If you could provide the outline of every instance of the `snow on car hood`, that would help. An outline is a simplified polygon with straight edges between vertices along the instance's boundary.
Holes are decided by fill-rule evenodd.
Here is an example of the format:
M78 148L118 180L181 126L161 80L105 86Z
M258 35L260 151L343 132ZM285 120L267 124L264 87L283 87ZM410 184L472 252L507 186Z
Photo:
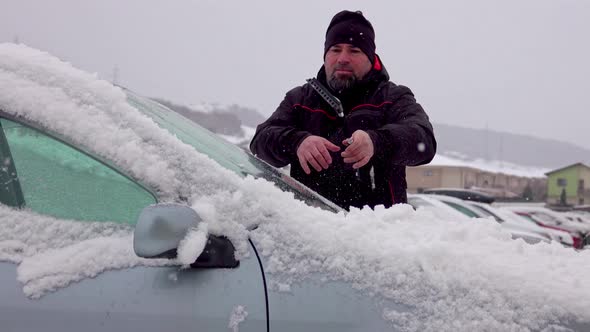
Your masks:
M132 175L157 188L161 195L171 201L180 196L186 197L205 222L210 233L229 236L238 250L238 258L246 253L248 237L252 238L267 261L265 268L275 284L286 285L302 282L307 278L320 274L327 280L346 281L361 292L411 308L407 313L383 304L383 317L404 330L539 330L564 323L568 319L590 323L590 288L586 282L590 271L590 251L575 252L556 243L529 245L521 240L514 240L493 221L442 220L427 210L414 211L409 205L400 205L387 209L354 209L349 213L334 213L307 206L265 180L239 177L158 127L153 121L128 105L122 91L47 54L21 45L0 44L0 108L49 128L129 171ZM34 297L106 270L141 265L168 264L164 261L140 260L131 251L131 229L111 224L92 223L92 230L82 226L90 224L59 220L2 207L0 211L0 260L19 263L18 275L27 295ZM91 252L104 258L94 259L90 269L84 262ZM111 252L109 247L122 248Z

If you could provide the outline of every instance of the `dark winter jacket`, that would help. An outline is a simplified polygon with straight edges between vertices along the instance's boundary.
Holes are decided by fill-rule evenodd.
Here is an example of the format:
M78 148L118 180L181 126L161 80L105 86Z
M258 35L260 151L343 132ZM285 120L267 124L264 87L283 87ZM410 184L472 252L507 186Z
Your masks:
M407 202L405 171L405 167L425 164L432 160L436 151L436 143L431 123L423 109L416 101L409 88L389 82L389 74L377 59L374 67L353 91L339 97L343 104L345 116L341 119L309 84L292 89L269 119L257 127L256 133L250 145L251 151L260 158L277 167L282 167L290 163L292 177L344 208L383 205L387 208L393 204ZM329 168L318 172L311 168L311 175L305 174L300 165L296 154L299 144L309 135L322 136L341 148L340 152L331 152L333 161ZM367 132L372 140L374 147L374 155L369 163L357 171L352 168L352 164L345 164L340 154L344 151L343 140L359 129ZM318 80L327 86L325 73L323 66L318 73Z

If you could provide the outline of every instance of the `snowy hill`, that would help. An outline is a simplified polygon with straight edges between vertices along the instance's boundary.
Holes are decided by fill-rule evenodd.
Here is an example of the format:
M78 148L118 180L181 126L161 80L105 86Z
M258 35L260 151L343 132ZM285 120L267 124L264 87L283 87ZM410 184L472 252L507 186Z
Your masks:
M472 129L440 124L434 124L435 133L438 144L438 152L431 164L463 166L513 175L543 177L546 172L570 164L581 162L590 163L590 151L572 144L546 139L482 129ZM247 148L250 140L254 134L256 125L266 119L256 111L236 105L229 105L206 103L188 106L178 105L162 99L155 99L182 114L233 143Z
M441 124L433 124L438 143L438 152L447 155L453 155L468 156L468 159L499 160L514 164L553 169L579 162L590 164L590 150L568 143L554 140L483 129L473 129Z

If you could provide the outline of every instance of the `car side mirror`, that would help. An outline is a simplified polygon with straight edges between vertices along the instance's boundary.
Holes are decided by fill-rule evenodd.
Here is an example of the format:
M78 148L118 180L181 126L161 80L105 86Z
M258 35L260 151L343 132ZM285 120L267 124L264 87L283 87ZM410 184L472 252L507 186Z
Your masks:
M177 248L190 229L197 227L202 220L196 211L185 205L167 203L151 205L144 208L140 214L134 232L133 247L137 256L145 258L173 258L177 256ZM224 237L209 235L207 243L202 253L191 267L211 267L230 268L237 267L239 263L234 256L235 248L229 239Z

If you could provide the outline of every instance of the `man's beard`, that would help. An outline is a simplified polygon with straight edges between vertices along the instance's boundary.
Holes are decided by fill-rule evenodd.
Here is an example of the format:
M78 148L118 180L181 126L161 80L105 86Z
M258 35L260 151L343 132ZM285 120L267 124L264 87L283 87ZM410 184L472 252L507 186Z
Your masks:
M339 93L352 89L356 84L357 83L357 79L355 75L351 75L347 77L343 78L339 78L334 74L332 74L330 78L328 80L328 84L333 91Z

